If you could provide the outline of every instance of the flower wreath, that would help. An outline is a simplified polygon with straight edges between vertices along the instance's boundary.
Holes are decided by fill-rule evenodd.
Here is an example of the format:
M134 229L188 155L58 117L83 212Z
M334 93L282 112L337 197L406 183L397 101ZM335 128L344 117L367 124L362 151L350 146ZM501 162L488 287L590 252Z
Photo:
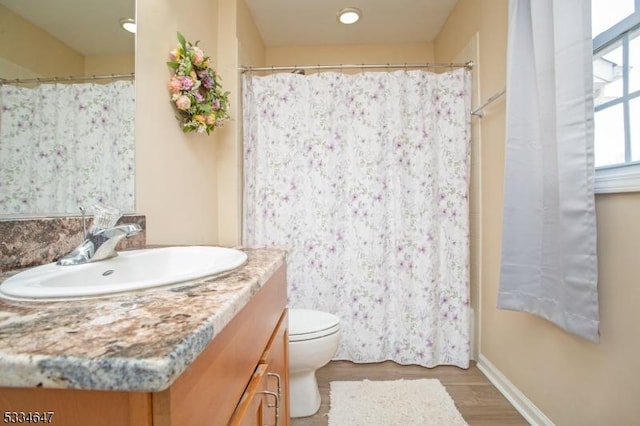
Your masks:
M179 115L175 117L180 121L182 130L186 132L196 131L201 134L206 131L207 135L217 127L222 127L224 121L230 118L227 112L229 92L223 92L220 83L220 76L209 66L210 60L198 46L187 41L179 31L177 37L179 44L170 53L170 61L166 64L175 71L169 82L169 88L171 95L171 101Z

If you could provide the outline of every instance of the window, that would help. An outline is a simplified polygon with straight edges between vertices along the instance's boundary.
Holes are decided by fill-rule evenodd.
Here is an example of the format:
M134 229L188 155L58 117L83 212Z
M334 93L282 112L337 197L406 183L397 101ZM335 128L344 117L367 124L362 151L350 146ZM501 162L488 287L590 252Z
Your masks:
M595 111L594 120L595 130L594 139L596 175L596 192L611 192L640 191L640 0L592 0L593 69L594 73L594 101Z

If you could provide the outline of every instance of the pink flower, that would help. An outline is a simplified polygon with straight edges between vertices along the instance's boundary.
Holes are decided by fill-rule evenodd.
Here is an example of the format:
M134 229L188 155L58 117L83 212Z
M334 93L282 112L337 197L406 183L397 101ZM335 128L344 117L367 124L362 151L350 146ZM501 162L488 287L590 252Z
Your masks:
M202 86L207 90L212 88L213 86L213 81L209 76L205 76L202 80Z
M181 78L182 88L184 90L190 90L193 86L194 82L190 77L184 76Z
M176 99L175 104L178 109L184 111L190 108L191 104L191 102L188 96L184 95L182 95Z
M213 109L216 111L220 109L220 101L217 99L215 99L212 104Z
M169 88L171 93L179 93L182 88L182 83L180 78L176 76L173 76L170 80L169 84Z
M202 50L196 46L194 46L193 49L193 54L192 63L197 66L201 65L203 61L204 57L204 54Z

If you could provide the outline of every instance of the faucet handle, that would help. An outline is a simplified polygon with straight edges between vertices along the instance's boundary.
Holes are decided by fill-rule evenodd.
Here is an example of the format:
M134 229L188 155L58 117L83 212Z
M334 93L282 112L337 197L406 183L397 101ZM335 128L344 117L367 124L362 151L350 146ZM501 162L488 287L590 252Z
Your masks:
M119 210L113 207L109 207L99 204L93 206L95 214L94 219L93 225L99 228L105 229L114 227L121 215Z

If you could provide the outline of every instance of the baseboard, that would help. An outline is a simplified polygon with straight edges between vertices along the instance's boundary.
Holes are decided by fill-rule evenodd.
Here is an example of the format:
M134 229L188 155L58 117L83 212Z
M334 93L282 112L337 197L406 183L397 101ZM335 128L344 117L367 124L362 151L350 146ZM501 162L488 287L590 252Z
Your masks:
M477 363L477 367L514 407L525 419L530 424L536 426L554 426L554 423L540 410L511 382L483 355L479 354Z

